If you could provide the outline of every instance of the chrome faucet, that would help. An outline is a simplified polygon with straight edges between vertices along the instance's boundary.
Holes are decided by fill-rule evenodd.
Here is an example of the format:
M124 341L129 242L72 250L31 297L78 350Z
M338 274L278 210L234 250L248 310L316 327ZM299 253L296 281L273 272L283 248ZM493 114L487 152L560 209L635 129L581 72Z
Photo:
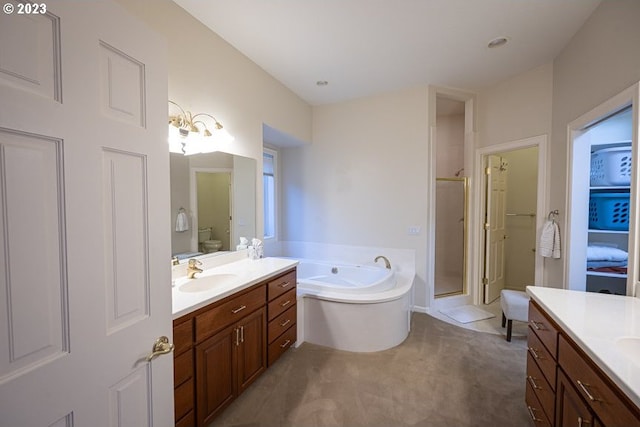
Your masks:
M173 256L171 259L171 264L172 266L176 266L179 265L179 260L177 256Z
M197 265L202 265L202 262L198 260L194 259L189 259L188 263L187 272L187 277L190 279L194 279L196 273L199 273L203 271L201 268L197 267Z
M377 256L374 260L374 262L376 262L380 259L383 259L385 263L385 267L388 269L391 269L391 265L389 260L385 256L379 255L381 256Z

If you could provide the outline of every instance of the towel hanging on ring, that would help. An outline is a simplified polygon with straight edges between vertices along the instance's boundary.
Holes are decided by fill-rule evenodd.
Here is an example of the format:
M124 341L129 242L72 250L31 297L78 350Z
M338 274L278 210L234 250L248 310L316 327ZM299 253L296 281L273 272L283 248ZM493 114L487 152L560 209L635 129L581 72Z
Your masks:
M558 225L555 220L551 219L551 220L546 221L543 227L540 239L540 255L544 257L558 259L561 257L560 242L560 233Z
M180 208L177 215L175 228L176 232L184 232L188 230L189 230L188 217L185 210L182 208Z

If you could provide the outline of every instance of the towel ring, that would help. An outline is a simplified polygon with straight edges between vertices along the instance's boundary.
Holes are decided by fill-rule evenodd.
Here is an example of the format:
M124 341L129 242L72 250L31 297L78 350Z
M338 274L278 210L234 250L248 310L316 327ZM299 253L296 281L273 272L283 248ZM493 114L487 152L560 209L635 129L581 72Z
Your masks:
M181 207L178 209L178 213L186 213L186 210L182 207Z
M548 216L548 220L555 221L556 217L559 215L559 211L557 209L549 212Z

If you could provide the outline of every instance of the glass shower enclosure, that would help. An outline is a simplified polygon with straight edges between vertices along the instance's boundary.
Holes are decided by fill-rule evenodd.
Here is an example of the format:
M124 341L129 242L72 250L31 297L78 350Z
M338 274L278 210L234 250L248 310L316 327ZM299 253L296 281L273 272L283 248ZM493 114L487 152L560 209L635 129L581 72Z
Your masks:
M466 271L468 196L468 180L465 176L458 178L436 178L436 221L435 244L435 272L434 293L436 298L464 294L466 290Z

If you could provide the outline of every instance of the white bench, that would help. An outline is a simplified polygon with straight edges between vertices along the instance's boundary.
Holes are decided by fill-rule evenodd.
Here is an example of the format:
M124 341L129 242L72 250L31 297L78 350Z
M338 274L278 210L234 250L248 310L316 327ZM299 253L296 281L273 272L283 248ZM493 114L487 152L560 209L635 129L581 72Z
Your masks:
M503 289L501 292L501 300L500 300L502 311L502 327L505 327L505 322L507 325L507 331L506 340L510 342L512 334L512 320L527 322L528 320L528 315L529 297L525 292L512 290Z

